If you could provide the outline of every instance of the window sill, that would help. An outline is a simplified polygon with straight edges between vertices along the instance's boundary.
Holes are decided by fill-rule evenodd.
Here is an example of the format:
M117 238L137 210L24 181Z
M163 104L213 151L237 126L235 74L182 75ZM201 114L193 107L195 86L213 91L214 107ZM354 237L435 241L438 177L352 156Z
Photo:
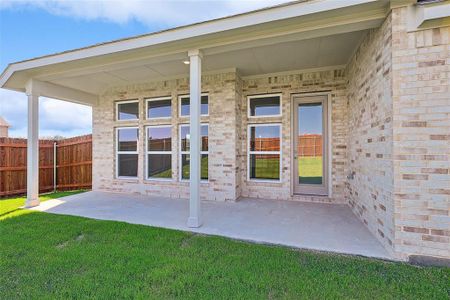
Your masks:
M167 183L176 181L172 178L147 178L143 180L145 181L143 182L165 182Z
M133 119L117 120L116 118L115 122L122 123L127 123L127 122L131 123L135 122L134 123L139 121L139 119Z
M115 180L124 181L135 182L139 182L139 178L137 177L115 177Z
M266 183L272 184L276 184L278 185L284 183L280 180L266 180L260 179L262 180L254 179L247 179L247 182L250 183L261 183L268 184Z
M179 181L180 183L184 183L189 184L190 182L190 180L180 179ZM200 184L209 184L209 180L202 180L201 179Z
M146 118L145 121L150 121L148 122L157 121L167 121L172 119L172 116L168 116L170 117L164 117Z
M252 120L256 119L273 118L281 118L282 116L282 114L277 114L279 115L268 115L252 116L248 115L247 117Z

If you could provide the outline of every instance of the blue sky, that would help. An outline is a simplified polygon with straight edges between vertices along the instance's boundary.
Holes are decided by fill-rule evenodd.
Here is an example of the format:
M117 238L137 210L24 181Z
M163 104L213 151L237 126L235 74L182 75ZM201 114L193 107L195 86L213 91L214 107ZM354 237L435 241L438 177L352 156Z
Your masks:
M133 20L124 24L120 24L103 21L74 19L69 17L53 15L41 9L36 8L22 9L2 9L0 12L1 41L0 46L0 66L2 70L6 67L8 63L18 61L48 54L81 47L101 42L144 33L148 31L146 26Z
M0 0L0 66L1 72L10 63L39 56L72 49L120 38L146 33L229 15L285 2L287 0L211 0L207 1L137 0ZM40 103L40 137L49 137L57 135L68 137L91 133L91 108L52 99L43 98ZM26 137L27 119L27 103L25 94L0 89L0 114L11 124L10 137Z

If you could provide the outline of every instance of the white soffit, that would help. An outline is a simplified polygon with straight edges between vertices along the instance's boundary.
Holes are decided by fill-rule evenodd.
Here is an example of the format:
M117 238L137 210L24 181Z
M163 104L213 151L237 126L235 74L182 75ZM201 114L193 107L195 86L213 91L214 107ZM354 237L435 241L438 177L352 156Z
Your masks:
M296 70L328 67L346 64L367 31L354 32L306 40L294 41L232 51L205 56L202 67L204 72L212 72L237 68L242 76L247 76ZM79 89L95 94L100 94L108 88L141 82L188 76L190 66L183 64L182 60L177 60L158 62L110 71L104 71L87 74L55 78L46 81L72 88Z

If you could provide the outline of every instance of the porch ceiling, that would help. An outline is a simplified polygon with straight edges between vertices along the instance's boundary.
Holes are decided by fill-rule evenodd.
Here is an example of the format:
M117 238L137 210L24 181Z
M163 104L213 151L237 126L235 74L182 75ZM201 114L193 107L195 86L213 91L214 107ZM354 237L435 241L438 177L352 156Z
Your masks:
M213 72L227 69L236 68L242 76L246 76L269 73L302 69L317 68L346 64L360 40L366 31L353 32L305 40L295 41L237 50L205 56L203 63L203 72ZM95 94L99 94L110 86L123 85L137 82L158 80L184 76L188 76L190 67L182 62L186 59L183 55L174 55L164 62L144 62L139 65L109 70L94 70L89 73L78 75L71 74L45 77L46 81Z

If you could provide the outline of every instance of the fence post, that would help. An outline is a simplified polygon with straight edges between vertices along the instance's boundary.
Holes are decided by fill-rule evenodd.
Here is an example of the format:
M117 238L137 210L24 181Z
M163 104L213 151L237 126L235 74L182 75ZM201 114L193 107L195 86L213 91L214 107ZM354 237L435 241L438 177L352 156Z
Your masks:
M57 156L56 152L57 150L57 143L58 142L54 141L53 148L53 191L56 192L57 188L57 160L56 162Z
M314 134L313 138L314 152L314 157L316 157L316 137Z

